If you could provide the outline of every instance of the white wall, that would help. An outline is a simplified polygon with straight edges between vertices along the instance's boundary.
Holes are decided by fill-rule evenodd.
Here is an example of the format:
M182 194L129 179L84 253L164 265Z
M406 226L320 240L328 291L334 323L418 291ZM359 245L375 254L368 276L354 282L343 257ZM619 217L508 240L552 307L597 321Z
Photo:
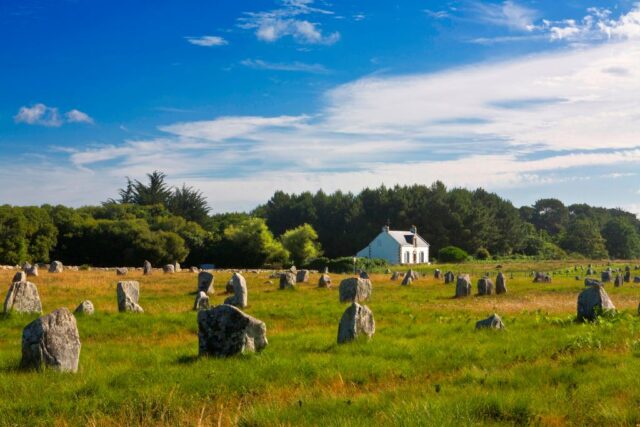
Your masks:
M378 258L387 260L391 264L399 264L399 245L387 232L381 232L368 246L359 252L355 256L369 258Z

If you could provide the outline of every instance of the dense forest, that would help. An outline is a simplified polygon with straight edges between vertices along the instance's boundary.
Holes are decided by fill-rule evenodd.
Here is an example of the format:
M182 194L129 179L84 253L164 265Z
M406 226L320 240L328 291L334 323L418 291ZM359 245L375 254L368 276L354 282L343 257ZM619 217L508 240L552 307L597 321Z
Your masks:
M367 245L386 223L394 229L407 229L414 224L431 245L431 252L435 258L443 248L456 247L479 259L504 257L627 259L640 258L640 222L634 214L622 210L593 207L586 204L565 205L557 199L540 199L532 206L517 208L510 202L484 190L448 189L439 181L430 186L418 185L366 189L357 194L338 192L327 194L323 192L294 194L276 192L267 203L248 213L211 214L207 200L198 189L185 186L174 188L168 185L164 174L158 171L148 174L146 182L128 180L116 198L107 200L100 205L77 208L46 205L35 207L0 206L0 263L47 262L56 258L67 264L100 266L139 265L146 259L157 265L177 261L192 265L212 263L222 267L251 267L313 264L320 256L324 260L351 256Z

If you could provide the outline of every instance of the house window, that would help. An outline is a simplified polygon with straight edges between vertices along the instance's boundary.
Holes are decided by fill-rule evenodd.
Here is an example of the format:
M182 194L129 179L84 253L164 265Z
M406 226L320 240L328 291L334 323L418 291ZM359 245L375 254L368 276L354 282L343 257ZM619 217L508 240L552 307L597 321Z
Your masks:
M424 255L425 255L424 252L420 252L420 263L424 263L425 262Z
M407 263L408 264L410 260L410 254L409 252L405 252L405 263Z

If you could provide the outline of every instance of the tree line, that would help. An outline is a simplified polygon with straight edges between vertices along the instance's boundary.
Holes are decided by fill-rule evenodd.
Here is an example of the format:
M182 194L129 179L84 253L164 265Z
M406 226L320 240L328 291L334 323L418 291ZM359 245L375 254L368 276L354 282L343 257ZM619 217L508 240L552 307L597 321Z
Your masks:
M287 194L279 190L264 204L247 213L211 214L208 202L199 190L184 185L175 188L168 185L164 173L155 171L147 175L146 182L128 180L116 198L107 200L100 205L77 208L47 205L36 207L0 206L0 263L47 262L56 258L68 264L102 266L139 265L146 259L157 265L178 261L191 266L209 262L221 267L249 267L297 265L319 265L331 259L346 268L357 251L365 247L386 223L393 229L406 229L415 224L420 234L431 244L431 253L453 246L481 259L492 257L518 257L557 258L571 257L632 259L640 257L640 222L636 216L623 210L594 207L584 204L565 205L557 199L541 199L531 206L516 208L511 202L484 190L448 189L442 184L384 187L364 190L357 194L340 192Z

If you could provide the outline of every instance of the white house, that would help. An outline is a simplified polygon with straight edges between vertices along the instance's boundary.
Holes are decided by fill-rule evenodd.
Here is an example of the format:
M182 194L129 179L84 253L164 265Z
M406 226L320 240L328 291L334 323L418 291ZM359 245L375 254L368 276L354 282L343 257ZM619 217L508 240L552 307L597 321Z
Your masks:
M390 230L388 226L384 226L381 233L366 247L357 253L356 257L385 259L392 264L416 264L429 263L429 244L418 234L415 226L411 227L410 231Z

